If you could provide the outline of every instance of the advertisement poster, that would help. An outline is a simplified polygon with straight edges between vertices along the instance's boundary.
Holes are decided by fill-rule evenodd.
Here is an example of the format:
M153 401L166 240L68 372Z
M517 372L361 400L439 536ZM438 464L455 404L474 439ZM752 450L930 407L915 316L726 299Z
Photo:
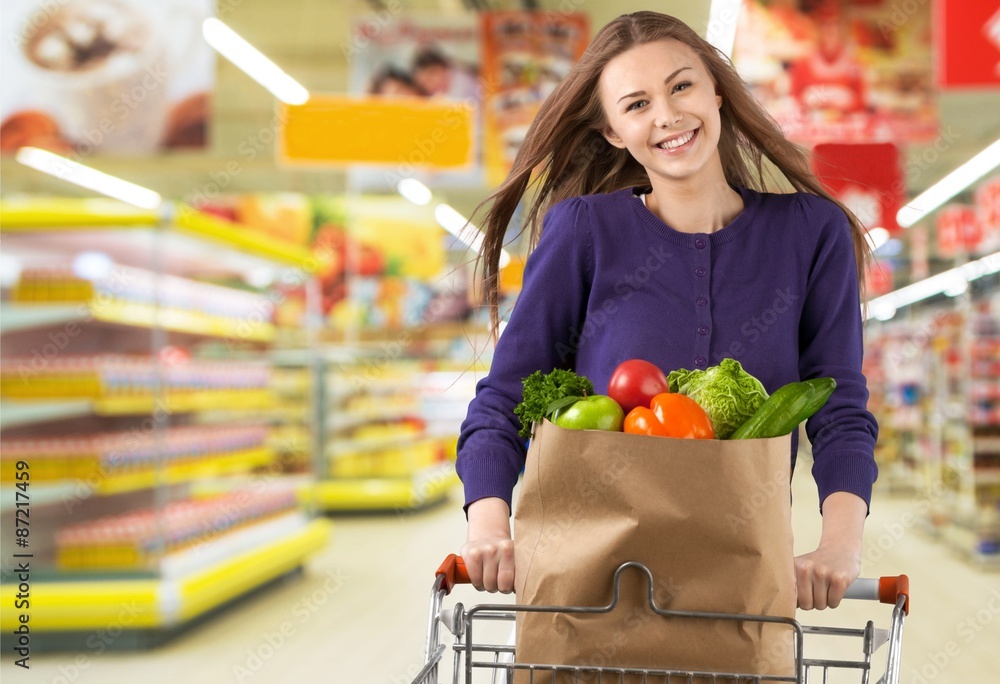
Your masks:
M488 84L482 104L485 129L485 162L488 184L499 184L507 174L530 124L543 101L563 79L585 50L588 42L588 17L583 13L559 13L536 11L484 12L482 22L483 62L483 82Z
M107 155L142 155L177 149L204 148L208 143L212 92L215 75L215 54L202 37L201 22L215 13L213 0L28 0L4 5L4 31L0 59L0 148L6 155L23 146L35 146L71 156Z
M734 65L789 138L806 145L827 142L919 142L934 139L938 129L938 115L933 72L930 3L908 3L904 12L898 3L887 0L747 0L739 20L733 56Z
M903 187L902 166L898 148L892 143L837 144L832 142L814 146L811 162L814 173L826 189L855 213L867 229L882 227L895 237L901 232L896 217L903 201Z
M396 162L370 165L349 171L351 184L357 190L392 191L401 178L414 177L430 187L465 187L482 185L484 176L481 161L481 128L478 111L481 96L479 23L475 14L468 14L457 17L411 16L387 22L373 19L359 22L354 26L352 48L349 58L350 90L352 94L397 99L419 99L453 103L456 108L475 108L477 112L473 129L474 163L467 168L448 170L436 168L427 162L426 146L440 144L433 138L414 140L410 153L398 155ZM453 135L451 130L442 130L441 135ZM393 130L385 130L386 135L399 134ZM469 135L463 127L462 134Z
M1000 85L1000 3L995 0L939 0L935 6L935 26L938 84L943 88L995 88Z

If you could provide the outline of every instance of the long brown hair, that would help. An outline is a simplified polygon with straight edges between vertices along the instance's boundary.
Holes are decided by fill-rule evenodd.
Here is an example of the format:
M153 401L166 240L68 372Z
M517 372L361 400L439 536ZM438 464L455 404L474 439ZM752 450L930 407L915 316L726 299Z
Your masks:
M647 171L627 151L608 144L601 131L607 123L600 100L598 83L605 66L614 58L635 46L672 38L691 47L702 60L722 97L719 154L728 184L767 191L764 157L769 160L795 190L825 197L840 206L851 223L861 299L865 303L865 272L872 257L863 226L853 213L825 191L809 167L807 152L785 138L780 128L756 100L725 56L680 20L657 12L642 11L620 16L601 29L571 71L544 102L528 130L507 178L492 195L477 207L476 214L486 205L483 247L479 263L494 339L499 328L499 262L505 234L519 202L532 184L538 189L527 209L521 230L530 229L529 250L537 244L541 231L540 218L551 205L571 197L650 185Z

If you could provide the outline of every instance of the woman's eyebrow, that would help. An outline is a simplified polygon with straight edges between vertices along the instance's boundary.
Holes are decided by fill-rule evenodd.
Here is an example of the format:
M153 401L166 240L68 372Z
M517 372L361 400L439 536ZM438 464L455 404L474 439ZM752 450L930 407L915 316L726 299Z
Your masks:
M692 68L688 66L684 66L676 70L667 77L664 81L664 83L668 83L676 77L680 72ZM623 96L616 102L620 102L624 99L640 95L646 94L645 91L637 91Z

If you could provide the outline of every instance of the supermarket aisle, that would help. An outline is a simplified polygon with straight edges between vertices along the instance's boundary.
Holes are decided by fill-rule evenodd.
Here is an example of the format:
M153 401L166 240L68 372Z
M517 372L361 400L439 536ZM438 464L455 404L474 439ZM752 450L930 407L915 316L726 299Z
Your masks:
M346 682L400 684L409 682L421 662L426 620L426 603L434 567L463 539L464 521L455 491L452 504L410 518L390 517L337 519L333 544L312 562L305 576L292 578L179 637L163 648L142 654L90 653L83 655L38 655L29 674L15 668L9 658L3 660L2 677L5 682L113 684L142 680L143 684L192 684L302 682ZM989 682L1000 668L1000 574L979 573L951 556L942 546L925 538L910 521L918 509L918 502L878 497L868 527L864 575L908 573L913 588L913 614L905 629L902 682ZM794 482L797 552L818 540L819 526L815 492L804 462ZM861 627L869 618L881 626L887 622L887 612L876 604L845 603L841 609L799 616L806 623ZM468 605L485 599L464 587L452 596Z

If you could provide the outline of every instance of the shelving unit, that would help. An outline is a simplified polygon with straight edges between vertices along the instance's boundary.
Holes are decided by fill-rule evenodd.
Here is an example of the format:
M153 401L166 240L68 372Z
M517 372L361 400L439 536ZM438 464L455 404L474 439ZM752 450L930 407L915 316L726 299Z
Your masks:
M396 338L371 333L356 336L352 344L347 336L337 335L326 347L332 354L326 370L323 461L312 496L317 506L329 512L387 511L413 512L444 501L459 482L454 468L455 450L460 426L475 389L475 383L487 370L482 362L454 357L454 348L484 339L485 331L475 327L453 324L425 328L417 334L408 333L405 346ZM420 345L420 362L411 346Z
M883 388L883 392L872 397L870 406L880 420L879 456L880 480L888 474L890 484L903 479L929 503L921 527L968 561L981 566L1000 568L1000 295L994 289L975 297L970 291L941 305L927 308L908 320L879 328L870 341L866 373L872 385Z
M297 415L275 409L288 404L288 385L274 361L284 339L315 340L315 316L306 316L303 331L286 336L274 325L273 308L284 294L258 286L268 282L299 282L309 296L312 271L318 266L310 251L181 206L168 214L139 210L107 200L0 201L5 256L18 262L20 278L4 287L0 332L3 336L0 477L4 515L30 506L27 546L15 546L15 535L3 535L4 571L14 553L30 553L32 576L31 628L35 639L64 640L100 627L125 604L132 606L136 646L152 642L299 567L326 542L331 526L297 496L313 481L315 382L307 370L296 379ZM13 606L17 580L5 573L0 595ZM8 636L19 615L6 610L0 623ZM291 351L308 360L313 351L302 345Z

